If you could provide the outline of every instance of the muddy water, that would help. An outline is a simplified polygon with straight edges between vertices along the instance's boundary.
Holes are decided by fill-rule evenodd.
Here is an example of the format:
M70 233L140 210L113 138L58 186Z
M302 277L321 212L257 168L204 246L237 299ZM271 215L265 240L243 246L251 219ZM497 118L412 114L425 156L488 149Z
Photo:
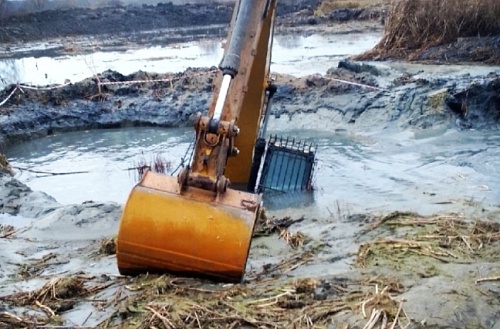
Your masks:
M425 133L399 132L367 135L353 132L343 132L283 131L274 130L279 134L293 136L318 143L318 162L315 178L315 191L311 193L298 193L290 195L272 195L265 198L266 207L270 210L279 210L280 215L295 215L306 214L310 217L343 219L351 214L362 212L384 212L396 210L415 211L426 215L440 211L464 211L474 204L477 210L497 205L500 199L500 136L496 132L440 130ZM8 149L6 153L13 166L26 170L17 169L17 178L26 183L33 189L44 191L64 204L79 203L90 200L99 201L113 201L123 204L136 179L135 170L127 170L137 165L142 159L149 162L158 154L171 164L171 171L177 167L181 158L185 155L194 134L191 129L131 128L127 129L77 132L51 136L21 144ZM59 175L68 172L84 172L79 174ZM56 174L36 173L29 170Z
M299 267L289 274L295 277L319 277L349 273L358 247L356 238L363 223L363 217L355 214L369 212L384 213L394 210L416 211L424 214L442 211L464 212L472 215L479 214L498 220L500 193L500 137L497 132L479 131L430 130L423 132L389 132L369 134L358 132L273 129L269 132L293 136L318 143L318 160L314 192L283 195L265 195L264 202L271 216L282 218L287 215L297 218L304 215L306 220L289 228L292 232L299 231L325 245L310 263ZM193 129L129 128L131 129L84 131L51 136L21 144L7 150L7 155L14 166L39 171L54 172L83 171L87 173L67 175L49 175L18 170L18 178L34 189L44 191L64 203L80 203L87 200L124 202L135 181L135 175L127 169L143 158L150 159L158 154L176 166L185 154L192 140ZM111 236L115 234L120 209L117 207L105 214L96 210L97 217L87 216L88 212L78 210L60 218L49 215L35 221L17 216L0 215L0 222L13 225L17 228L28 227L27 231L19 234L19 240L0 239L0 257L5 273L17 273L25 262L35 262L50 253L58 253L54 263L29 280L15 281L9 276L0 277L0 296L15 292L38 289L53 277L83 272L88 275L116 277L117 273L115 256L94 257L102 235ZM248 281L262 271L263 265L277 263L294 252L282 239L272 236L253 239L246 270ZM92 301L81 301L71 310L61 315L66 324L94 326L106 319L115 309L111 307L97 313ZM123 287L123 280L94 296L95 300L112 300ZM91 220L80 221L84 225L75 225L72 220L74 212L82 218ZM87 203L77 207L92 211L93 205ZM69 235L80 239L67 241ZM43 234L45 227L50 237Z
M68 80L75 82L104 71L108 69L117 71L123 74L129 74L140 70L150 72L162 73L183 71L189 67L205 67L216 66L222 58L221 40L203 40L177 44L166 47L159 46L108 52L99 51L89 54L78 54L55 57L27 57L16 59L6 59L0 60L0 89L8 84L20 82L37 85L60 84ZM273 57L272 70L279 73L284 73L300 76L317 73L324 73L330 68L336 66L339 60L348 56L362 52L371 48L380 40L380 33L359 33L323 36L316 35L308 36L290 35L276 36L273 47ZM35 50L59 46L51 44L34 44L26 48Z
M129 170L143 163L151 163L157 155L161 155L164 159L174 167L178 165L193 137L193 129L164 129L138 128L136 129L99 130L69 133L51 136L15 146L7 152L11 155L15 166L23 169L18 169L18 178L28 184L34 190L44 191L53 196L60 202L65 204L80 203L84 201L113 201L124 203L131 187L137 180L137 170ZM30 170L55 173L55 175L31 172ZM85 172L80 174L61 175L68 172ZM45 188L49 186L53 187L49 191Z

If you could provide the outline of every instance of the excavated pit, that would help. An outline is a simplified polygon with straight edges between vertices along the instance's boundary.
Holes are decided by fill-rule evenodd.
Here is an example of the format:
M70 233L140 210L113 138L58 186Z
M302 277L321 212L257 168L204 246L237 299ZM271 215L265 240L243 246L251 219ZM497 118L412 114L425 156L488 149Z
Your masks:
M496 328L498 324L498 269L500 201L500 164L499 113L500 69L494 66L409 64L401 62L363 63L345 61L320 69L321 75L310 75L307 66L319 59L306 53L312 39L299 44L306 57L294 63L295 67L305 66L303 77L294 77L276 69L278 89L269 132L318 143L318 162L313 193L265 195L267 218L259 219L243 284L231 286L204 281L166 276L119 277L112 248L121 208L136 175L132 167L159 154L175 169L192 139L191 119L197 111L205 111L210 98L213 68L189 69L180 73L104 72L97 75L102 82L173 78L172 82L108 85L98 93L95 76L52 91L18 90L0 111L0 143L15 173L14 179L4 173L0 179L0 327L66 326L114 327L187 326L240 326L281 327L298 326L363 327L376 309L391 321L401 320L401 326L441 328ZM10 85L0 93L0 101L6 98L17 86Z

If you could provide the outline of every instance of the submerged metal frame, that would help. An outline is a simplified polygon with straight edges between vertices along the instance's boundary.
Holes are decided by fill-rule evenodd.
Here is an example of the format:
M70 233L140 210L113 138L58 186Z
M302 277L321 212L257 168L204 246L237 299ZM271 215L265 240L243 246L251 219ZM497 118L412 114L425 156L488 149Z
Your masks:
M270 137L267 146L264 163L260 177L258 191L262 192L269 190L287 192L285 191L312 190L312 183L316 161L316 148L312 144L301 141L296 141L295 139L279 137L275 135Z

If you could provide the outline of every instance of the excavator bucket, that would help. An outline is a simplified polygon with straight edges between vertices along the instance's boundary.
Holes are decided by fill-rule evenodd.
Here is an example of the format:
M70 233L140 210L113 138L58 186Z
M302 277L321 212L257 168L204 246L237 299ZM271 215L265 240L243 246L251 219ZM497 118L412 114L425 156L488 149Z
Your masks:
M230 282L240 282L243 278L252 235L260 204L260 195L228 189L216 199L214 192L191 187L181 193L179 185L176 178L148 171L143 178L133 189L126 204L121 220L117 241L117 260L120 273L128 275L150 272L167 272L192 276L200 276Z

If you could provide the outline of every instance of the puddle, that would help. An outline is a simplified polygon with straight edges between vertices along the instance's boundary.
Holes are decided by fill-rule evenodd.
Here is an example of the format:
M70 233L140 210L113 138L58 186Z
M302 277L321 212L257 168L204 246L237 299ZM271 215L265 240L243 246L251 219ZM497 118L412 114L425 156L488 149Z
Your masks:
M0 88L12 83L18 82L36 85L61 84L68 80L75 82L79 81L106 70L114 70L126 75L140 70L159 73L181 72L190 67L206 67L217 66L222 58L221 39L181 43L164 47L159 46L116 52L96 52L89 54L79 54L55 57L28 57L17 59L6 59L0 60ZM361 33L357 34L345 34L326 36L301 36L279 35L275 37L273 48L271 70L274 72L302 76L317 73L324 74L329 68L337 66L339 60L351 55L360 53L373 47L382 36L378 33ZM37 50L43 46L37 44L29 46Z
M66 204L81 203L85 201L115 201L123 204L137 179L135 170L130 170L143 160L149 163L159 154L174 167L178 165L193 137L194 130L190 128L180 129L127 128L116 130L97 130L54 135L17 145L9 149L8 153L14 161L13 165L19 168L17 178L26 183L34 190L46 192L62 203ZM56 173L56 175L50 175L31 172L24 169ZM68 172L85 172L81 174L67 175L59 175ZM47 191L49 185L51 189Z
M427 136L410 132L391 134L387 132L365 136L358 134L337 134L333 132L301 131L276 132L289 134L302 139L318 143L318 164L315 176L315 193L265 196L266 209L280 211L280 216L305 214L309 217L343 219L354 213L362 212L415 211L425 215L441 211L459 211L474 204L479 209L496 204L500 198L500 137L496 132L458 131L449 130ZM90 200L99 201L115 201L122 205L135 182L135 173L129 169L142 158L151 159L159 155L176 167L185 154L194 134L190 128L129 128L127 129L77 132L51 136L23 143L8 149L6 153L13 167L57 173L82 171L86 173L70 175L46 175L17 170L17 178L29 185L32 189L44 191L64 204L79 203Z

